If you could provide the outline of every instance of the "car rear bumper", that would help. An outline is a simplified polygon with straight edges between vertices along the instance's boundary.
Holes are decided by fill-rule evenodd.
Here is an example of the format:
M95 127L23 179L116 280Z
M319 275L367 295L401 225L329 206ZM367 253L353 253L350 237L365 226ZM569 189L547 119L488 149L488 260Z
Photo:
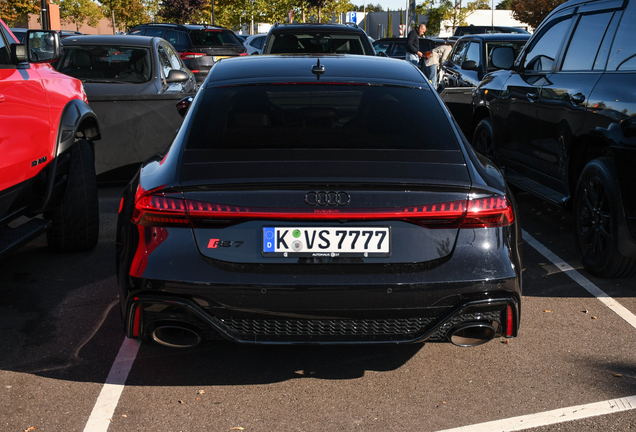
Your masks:
M519 323L520 305L518 279L512 278L507 280L416 286L372 287L367 289L356 286L326 288L317 293L306 287L288 287L272 288L236 286L232 287L191 286L147 280L141 281L140 285L151 289L159 287L159 291L144 290L132 293L127 299L125 311L125 327L128 337L154 339L156 329L167 326L187 328L204 339L225 339L240 343L273 344L411 343L427 341L447 341L456 329L467 326L484 325L493 328L493 336L516 337ZM261 298L262 308L242 307L241 297ZM426 298L430 306L410 307L405 299ZM377 302L374 307L364 300L366 290L372 298L387 300ZM352 296L360 298L359 307L351 307ZM392 307L398 302L408 305L404 307ZM235 300L230 305L228 299L233 296ZM351 306L342 309L342 303Z

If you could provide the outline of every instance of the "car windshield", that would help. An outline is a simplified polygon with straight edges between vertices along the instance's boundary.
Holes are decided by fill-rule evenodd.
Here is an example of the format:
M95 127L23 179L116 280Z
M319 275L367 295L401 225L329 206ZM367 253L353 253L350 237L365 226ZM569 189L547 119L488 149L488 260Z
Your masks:
M148 48L118 46L91 45L73 46L64 45L64 54L61 60L53 64L58 71L77 78L94 82L118 82L139 83L148 82L152 75L150 53Z
M212 47L228 45L237 45L241 46L242 42L238 39L234 33L217 29L207 29L203 30L194 30L190 32L190 37L194 46L207 47Z
M294 33L273 33L271 34L264 52L267 54L301 54L305 53L312 54L334 53L341 54L357 54L361 55L370 54L365 51L364 45L361 38L366 36L362 34L330 33L321 32L319 33L304 34Z
M187 149L274 149L295 150L299 149L398 150L459 150L459 145L450 123L435 96L430 90L400 87L335 84L284 84L280 85L258 85L222 87L206 89L193 119L187 145Z

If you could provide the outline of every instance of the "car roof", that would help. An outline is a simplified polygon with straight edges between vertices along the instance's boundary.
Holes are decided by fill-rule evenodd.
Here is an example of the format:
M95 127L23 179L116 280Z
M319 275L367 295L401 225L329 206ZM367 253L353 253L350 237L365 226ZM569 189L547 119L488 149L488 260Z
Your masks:
M143 47L151 47L153 44L153 40L157 37L153 37L130 35L79 35L75 36L71 36L67 37L62 40L63 45L68 45L72 44L79 45L123 45Z
M462 36L457 39L457 42L464 40L470 39L477 40L482 40L486 42L511 41L523 41L528 40L531 36L530 34L512 33L492 33L490 34L480 34L468 35Z
M198 24L187 24L165 23L145 23L134 27L130 31L140 28L165 28L179 30L195 30L212 29L230 31L232 31L228 29L223 27L210 25Z
M394 37L386 37L388 38L383 38L377 39L373 42L395 42L399 41L406 42L407 40L406 38ZM426 37L422 38L418 38L418 40L427 40L439 42L446 42L446 39L434 37Z
M327 23L293 23L291 24L279 24L270 28L270 33L275 32L283 32L288 31L293 32L318 31L327 30L337 32L360 33L365 33L361 28L341 24Z
M238 57L224 59L216 63L210 71L206 87L214 87L220 85L296 82L305 82L314 83L318 82L359 83L367 83L422 87L427 87L426 80L421 71L410 63L402 60L372 56L329 54L324 55L269 55ZM311 71L315 67L319 61L325 72L319 75Z

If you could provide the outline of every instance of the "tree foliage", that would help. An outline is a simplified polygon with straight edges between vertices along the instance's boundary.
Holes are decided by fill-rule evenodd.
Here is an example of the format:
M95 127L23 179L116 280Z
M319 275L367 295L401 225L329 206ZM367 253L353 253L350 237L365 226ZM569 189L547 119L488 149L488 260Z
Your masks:
M449 22L454 30L457 26L466 25L466 18L479 9L490 9L489 0L477 0L467 3L464 7L462 0L439 0L437 7L434 0L424 0L421 4L416 7L416 13L428 16L426 35L435 35L439 33L443 22Z
M86 24L92 27L97 27L100 21L103 17L103 11L101 7L91 0L63 0L59 2L60 12L60 18L63 23L73 23L76 25L76 29L79 30L82 25Z
M169 21L173 21L180 24L191 22L196 17L201 14L201 12L207 5L207 0L163 0L158 15L163 18Z
M528 24L534 28L538 27L546 16L555 8L567 0L513 0L511 6L512 13L514 18L520 21Z
M40 0L0 0L0 18L12 27L17 20L29 14L39 14L40 10Z
M512 10L512 3L515 1L513 0L503 0L498 4L496 5L496 9L499 10Z

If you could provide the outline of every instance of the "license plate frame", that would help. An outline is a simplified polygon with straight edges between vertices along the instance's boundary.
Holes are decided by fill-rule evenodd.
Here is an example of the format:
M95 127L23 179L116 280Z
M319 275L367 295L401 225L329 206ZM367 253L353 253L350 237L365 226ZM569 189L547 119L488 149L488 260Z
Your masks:
M294 257L313 258L317 257L378 258L391 257L392 241L391 228L387 226L356 226L344 227L322 226L301 227L297 226L282 226L263 226L262 231L262 243L261 252L263 257Z

